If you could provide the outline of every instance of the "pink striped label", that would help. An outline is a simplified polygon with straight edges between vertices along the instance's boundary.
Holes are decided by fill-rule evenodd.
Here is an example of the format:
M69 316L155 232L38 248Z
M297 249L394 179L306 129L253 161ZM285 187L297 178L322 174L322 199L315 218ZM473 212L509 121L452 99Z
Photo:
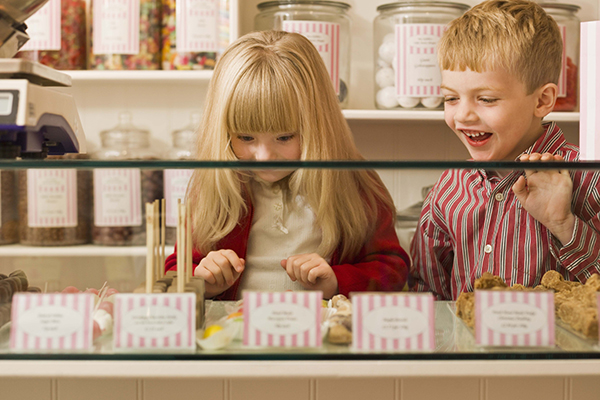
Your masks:
M554 346L555 341L554 326L554 296L552 292L527 291L493 291L477 290L475 294L476 321L475 328L476 345L492 347Z
M26 20L27 28L27 33L31 39L20 49L23 51L61 50L61 0L50 0L45 5L32 16Z
M282 22L282 30L301 34L309 39L317 49L323 60L330 75L336 94L340 94L340 24L335 23L314 21L294 20L286 20Z
M600 99L597 97L600 92L600 78L598 74L600 62L600 21L581 22L580 77L580 131L579 135L580 155L580 160L600 160L600 139L597 135L600 130Z
M243 291L244 308L244 322L245 326L243 341L244 346L259 347L320 347L322 343L321 332L321 314L322 292L318 291L257 292Z
M96 169L93 171L94 181L94 224L101 227L114 226L139 226L142 224L141 177L141 171L138 169Z
M115 300L115 316L113 336L113 346L116 351L136 350L140 351L177 350L193 351L196 347L195 340L195 334L196 314L195 310L196 296L192 293L181 293L163 294L117 294Z
M73 227L77 226L77 215L78 211L77 192L77 173L75 169L27 169L27 200L28 220L27 222L29 227Z
M433 295L428 293L412 294L358 293L352 293L353 315L353 341L352 346L355 351L386 352L433 351L435 347L434 302Z
M164 195L166 203L166 218L165 222L167 227L177 227L177 203L179 199L184 200L189 181L193 173L193 170L181 169L171 170L173 169L164 170Z
M567 33L566 26L558 24L562 39L562 54L561 67L558 84L558 97L566 97L567 93L567 58L566 54L567 40ZM578 60L573 60L571 61L575 62Z
M91 350L92 344L92 314L94 302L92 295L88 293L72 294L55 293L51 294L18 293L13 297L11 314L12 318L10 348L14 351L30 351L41 352L50 350L69 351L84 351Z
M219 48L219 0L176 0L176 48L177 52L216 52Z
M94 54L138 54L140 42L140 0L94 0L93 5L93 50Z
M403 96L428 97L428 96L441 97L441 74L437 58L436 48L439 40L447 26L442 24L397 24L395 28L395 37L397 53L397 57L394 61L395 67L395 86L397 96Z

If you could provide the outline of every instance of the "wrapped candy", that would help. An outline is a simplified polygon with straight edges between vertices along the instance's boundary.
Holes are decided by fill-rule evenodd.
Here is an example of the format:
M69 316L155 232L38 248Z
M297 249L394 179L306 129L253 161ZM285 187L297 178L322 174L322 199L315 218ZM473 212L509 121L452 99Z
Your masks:
M91 18L90 53L90 68L101 70L149 70L160 69L160 0L93 0L90 9ZM139 36L131 33L137 31L134 26L139 21ZM139 20L137 17L137 1L139 1Z

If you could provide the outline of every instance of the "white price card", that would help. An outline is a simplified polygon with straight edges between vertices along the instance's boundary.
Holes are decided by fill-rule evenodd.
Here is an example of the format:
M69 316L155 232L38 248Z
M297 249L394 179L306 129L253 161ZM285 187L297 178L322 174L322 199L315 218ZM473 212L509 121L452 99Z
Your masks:
M418 294L352 293L353 313L353 341L352 346L355 351L399 352L416 351L431 351L435 349L434 304L434 297L428 293Z
M498 347L529 346L539 347L554 346L555 340L554 329L555 325L554 294L550 291L495 291L477 290L475 294L475 305L476 319L475 328L476 344L480 346Z
M115 351L153 352L162 350L167 351L179 350L184 351L194 351L196 346L195 342L196 308L196 295L192 293L160 293L158 294L119 294L115 295L114 316L113 347Z
M116 226L140 226L142 223L142 212L141 173L140 169L94 169L93 173L94 191L94 224L101 227Z
M580 81L580 127L579 140L581 153L580 160L600 160L600 137L598 133L600 130L600 102L598 96L600 89L599 66L600 68L600 21L581 22Z
M320 347L322 343L321 326L322 291L315 291L259 292L243 291L244 330L243 341L244 346L259 347Z
M55 293L51 294L17 293L12 299L10 350L17 352L42 352L49 351L70 352L91 350L93 339L93 324L92 315L94 303L93 297L90 293L71 294Z

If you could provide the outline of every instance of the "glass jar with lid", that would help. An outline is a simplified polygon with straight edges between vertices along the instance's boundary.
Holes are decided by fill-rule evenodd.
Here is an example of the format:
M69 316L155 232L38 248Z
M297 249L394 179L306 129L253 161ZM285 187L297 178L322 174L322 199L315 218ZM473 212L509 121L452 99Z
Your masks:
M341 106L346 107L348 103L350 71L350 49L351 37L350 28L351 22L347 12L350 8L349 4L335 1L281 0L279 1L269 1L258 4L259 13L255 17L254 26L257 31L273 29L299 33L306 37L315 45L325 64L329 73Z
M443 97L440 90L441 78L436 49L439 40L449 22L460 16L471 7L467 4L431 1L410 1L385 4L377 7L378 15L374 21L375 81L375 106L380 109L412 109L416 107L434 109L443 107Z
M558 87L558 97L553 111L575 111L578 106L578 76L580 29L580 21L576 14L580 10L579 6L572 4L558 3L548 2L539 4L557 23L559 27L563 41L563 51L562 64Z
M162 198L163 192L163 171L134 168L102 168L93 170L94 202L94 221L92 229L92 239L94 244L107 245L144 245L146 240L145 235L145 204ZM113 128L100 132L102 147L95 154L95 158L103 160L146 160L157 159L150 145L150 131L139 128L132 124L130 114L125 112L119 115L119 124Z
M51 168L18 170L18 207L20 223L19 230L20 243L24 245L41 246L56 246L75 245L89 243L90 239L91 191L91 172L86 170ZM67 154L60 156L48 156L45 162L50 163L65 159L86 159L90 157L86 154Z
M166 214L165 218L166 232L166 243L172 245L176 243L177 210L177 203L179 199L184 200L188 184L193 172L193 169L164 169L164 194L166 205ZM199 113L192 113L190 123L185 127L172 132L173 147L168 154L168 158L172 160L190 160L194 158L193 155L194 146L197 136L197 131L201 117Z
M18 242L19 238L19 220L17 211L18 199L18 195L16 181L16 171L2 170L0 172L0 244L9 244Z

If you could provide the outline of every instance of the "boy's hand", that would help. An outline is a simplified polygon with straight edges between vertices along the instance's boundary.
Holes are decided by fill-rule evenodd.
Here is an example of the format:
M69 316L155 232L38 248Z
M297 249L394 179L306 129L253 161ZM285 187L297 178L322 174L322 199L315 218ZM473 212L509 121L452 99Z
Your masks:
M565 245L571 240L575 224L575 218L571 210L571 203L573 183L567 170L543 170L539 171L525 170L525 176L521 176L513 186L513 190L517 198L528 213L547 228L556 237ZM520 156L520 161L524 162L533 161L564 161L563 157L546 153L542 154L536 153Z
M238 257L236 253L232 250L218 250L209 252L201 261L194 271L194 275L202 277L205 282L205 297L210 298L223 292L233 285L245 268L245 260Z
M338 291L338 283L337 278L330 265L317 253L307 254L295 255L281 261L281 265L286 271L292 281L298 281L305 289L314 290L321 290L323 293L323 297L328 299L334 296Z

